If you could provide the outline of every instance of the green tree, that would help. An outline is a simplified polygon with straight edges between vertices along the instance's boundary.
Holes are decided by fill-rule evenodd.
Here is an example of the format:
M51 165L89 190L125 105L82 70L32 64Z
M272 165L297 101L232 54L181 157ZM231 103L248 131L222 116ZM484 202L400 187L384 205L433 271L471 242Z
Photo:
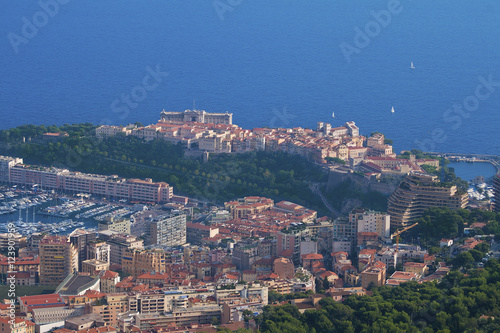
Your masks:
M470 268L474 262L475 261L470 251L466 251L468 252L463 252L456 256L453 261L453 265L456 267L461 267Z

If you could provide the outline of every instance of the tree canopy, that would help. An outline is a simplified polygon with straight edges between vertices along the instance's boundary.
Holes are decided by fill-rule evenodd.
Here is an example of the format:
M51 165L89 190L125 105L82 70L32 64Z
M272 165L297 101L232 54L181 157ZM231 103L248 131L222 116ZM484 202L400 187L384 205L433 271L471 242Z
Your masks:
M351 296L339 303L330 298L325 298L320 301L320 308L316 310L308 310L301 314L296 306L290 304L265 307L263 313L257 317L261 332L426 332L497 332L500 328L500 321L490 319L480 319L482 315L499 318L500 314L500 263L494 259L488 262L484 269L470 270L467 276L454 270L439 283L435 282L420 283L414 282L403 283L398 287L374 287L372 296Z

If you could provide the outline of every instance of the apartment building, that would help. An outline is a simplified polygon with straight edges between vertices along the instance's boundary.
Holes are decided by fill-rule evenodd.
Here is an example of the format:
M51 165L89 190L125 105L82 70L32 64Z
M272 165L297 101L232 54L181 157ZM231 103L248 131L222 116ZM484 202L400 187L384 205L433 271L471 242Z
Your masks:
M78 268L80 272L82 269L82 262L88 259L87 254L89 245L95 240L97 236L95 232L90 232L84 229L76 229L69 235L69 239L71 243L76 247L78 254Z
M7 252L7 251L11 245L12 247L12 242L14 242L14 247L16 251L19 251L20 247L20 243L21 243L27 239L19 233L0 233L0 251Z
M232 263L237 266L241 270L246 270L250 269L252 264L257 260L260 259L258 250L259 246L259 241L257 240L248 239L239 242L235 245L232 254Z
M81 272L86 273L90 275L97 275L99 272L108 270L109 268L109 263L104 261L102 261L95 259L90 259L82 262L82 267Z
M110 264L122 264L122 259L124 255L126 250L139 249L143 249L143 240L131 235L116 232L109 230L98 232L98 237L106 242L110 247Z
M392 248L383 248L377 253L375 257L377 261L379 261L383 263L388 267L396 267L398 257L398 253Z
M146 291L132 295L128 296L129 308L131 310L143 314L162 313L166 311L166 296L164 292L160 290L155 291ZM184 297L187 299L187 296Z
M262 197L246 197L236 201L226 202L224 205L225 209L228 210L234 219L239 218L243 218L251 214L258 213L271 208L274 206L274 200Z
M108 294L105 299L106 301L101 305L95 305L87 306L88 312L90 309L90 313L99 314L108 325L115 327L118 323L118 318L119 314L123 313L128 311L129 307L129 301L128 303L129 295L125 294Z
M406 272L415 273L418 277L422 277L425 276L428 270L427 264L423 263L415 262L408 262L404 263L404 272Z
M361 278L361 284L362 288L367 289L370 285L377 286L381 286L385 284L386 276L386 265L380 261L376 261L368 265L360 274Z
M286 294L293 293L294 286L294 282L291 280L267 280L261 282L267 287L269 291L273 291L278 293L281 294Z
M0 317L0 333L30 333L31 327L35 325L34 324L28 320L22 319L17 317L12 319L8 317ZM32 325L28 324L30 323L34 325Z
M299 228L290 228L285 230L277 232L277 243L276 254L279 256L287 257L291 259L295 265L299 265L300 261L300 248L301 238L308 235L308 230L304 230Z
M78 270L78 251L76 246L70 242L67 236L52 236L46 235L40 242L40 284L42 285L57 286L70 274L77 270Z
M102 125L96 129L96 137L101 139L115 136L119 134L128 135L131 133L131 127L117 126Z
M285 258L278 258L274 260L273 265L273 272L278 275L279 279L285 280L286 279L292 279L295 274L295 267L294 265L289 259Z
M357 224L357 232L372 232L377 233L380 238L390 238L390 215L388 214L372 211L367 211L362 209L358 209L353 211L349 214L349 218L352 223Z
M153 271L162 273L166 273L166 262L167 256L164 251L140 250L131 249L127 249L124 254L122 258L122 269L125 274L129 274L136 277L144 273Z
M391 225L396 228L410 225L416 222L423 214L426 209L433 207L447 207L451 209L457 209L466 208L468 204L468 195L459 191L455 185L439 182L438 176L415 172L405 178L393 194L389 197L388 204L388 213L391 217Z
M106 270L100 273L100 291L107 294L112 293L116 293L116 285L119 281L120 283L120 278L119 273L108 270Z
M104 241L102 240L96 240L87 244L87 259L94 259L105 262L110 263L110 258L111 246Z
M172 325L179 326L185 326L193 324L210 324L214 319L220 321L222 312L221 308L215 304L211 306L207 306L182 309L184 308L176 308L171 313L163 314L158 313L140 314L136 316L136 325L142 330L152 329L154 327L167 327Z
M335 219L332 228L332 238L335 239L348 239L348 240L356 238L357 228L357 220L349 215L349 218L342 217Z
M98 231L110 230L115 231L121 233L130 234L131 232L131 223L130 219L124 218L115 218L111 216L108 216L104 221L98 224Z
M231 153L232 149L231 140L227 139L227 135L223 133L224 134L214 134L205 136L199 139L199 149L211 153Z
M14 165L23 163L23 159L5 156L0 156L0 182L10 182L10 170Z
M4 181L8 181L12 184L27 185L31 186L37 184L43 188L60 190L75 193L87 193L100 196L133 201L154 202L158 203L169 202L173 196L173 188L166 183L162 182L154 182L149 178L144 180L119 178L117 175L108 176L70 171L66 169L60 169L49 167L32 166L23 164L22 159L9 157L3 157L0 161L0 168L3 168L0 175Z
M6 274L10 271L21 272L34 272L37 274L39 273L40 265L40 258L26 257L18 258L16 257L14 262L11 261L10 264L7 256L0 255L0 274Z
M198 223L186 223L186 234L187 242L193 244L201 244L202 238L211 238L219 234L219 228L212 226L208 226Z
M175 213L173 214L167 214L161 215L145 220L146 225L145 232L146 235L145 240L145 246L158 244L159 245L172 247L182 245L186 243L186 214Z

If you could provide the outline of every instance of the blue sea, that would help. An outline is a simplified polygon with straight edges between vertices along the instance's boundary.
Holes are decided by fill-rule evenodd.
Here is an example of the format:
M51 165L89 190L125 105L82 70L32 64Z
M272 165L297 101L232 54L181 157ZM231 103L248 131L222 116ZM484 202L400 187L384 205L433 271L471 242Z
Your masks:
M363 135L377 130L394 140L395 151L414 148L441 152L500 154L500 44L498 40L500 4L498 0L467 1L463 0L362 0L358 1L340 0L140 0L38 0L3 1L0 5L0 130L26 124L57 124L87 122L106 124L155 123L161 110L180 111L194 107L211 112L233 112L233 122L245 128L264 127L316 127L316 121L327 121L337 126L353 119Z

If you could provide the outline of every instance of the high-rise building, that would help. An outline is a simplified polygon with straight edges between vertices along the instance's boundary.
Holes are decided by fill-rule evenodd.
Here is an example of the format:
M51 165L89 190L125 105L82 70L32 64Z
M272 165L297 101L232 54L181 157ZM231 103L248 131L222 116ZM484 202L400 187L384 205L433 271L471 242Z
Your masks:
M305 230L301 228L289 227L288 229L278 232L277 235L276 253L278 257L279 256L286 257L291 259L295 265L299 265L300 261L300 248L301 238L308 235L308 231L306 228Z
M289 259L285 258L278 258L274 260L273 265L273 272L278 275L280 279L284 280L287 279L292 279L295 274L295 267L294 265Z
M98 232L99 238L107 242L110 246L110 259L109 257L110 264L122 264L122 259L126 250L131 249L143 249L143 240L139 239L134 236L127 234L119 233L115 231L108 230Z
M100 240L90 242L87 246L87 259L94 259L105 262L110 263L110 245L105 242L106 241Z
M493 184L494 194L494 211L496 212L500 212L500 173L498 173L494 178Z
M461 191L454 185L439 182L438 177L424 173L414 172L406 177L401 183L394 193L389 197L388 204L388 212L391 217L391 226L398 227L402 227L410 225L416 222L423 214L426 209L433 207L447 207L451 209L457 209L466 208L468 204L468 197L467 193Z
M353 211L349 215L349 219L353 221L353 223L357 224L357 232L374 232L378 234L382 238L386 238L390 237L390 215L388 214L372 211L367 211L362 209L358 209Z
M40 285L47 285L54 286L58 285L70 274L71 274L78 269L78 251L76 246L70 242L67 236L60 236L48 235L41 240L39 245L40 257Z
M165 214L146 220L146 230L145 245L153 245L157 244L163 246L176 246L186 244L186 214Z
M158 250L153 251L149 250L143 250L127 249L124 254L122 260L122 269L125 274L129 274L135 277L147 272L153 272L165 273L166 269L166 255L164 251Z
M20 158L16 158L5 156L1 156L0 154L0 182L9 182L10 180L10 168L17 164L23 163L23 160Z
M87 254L89 244L96 239L96 232L90 232L84 229L75 229L69 236L70 242L76 247L78 254L78 270L81 271L82 269L82 262L88 259Z
M235 244L232 254L232 263L237 266L241 270L246 270L250 269L252 264L257 260L261 258L259 256L258 249L259 241L254 240L250 239L246 239L239 242Z

